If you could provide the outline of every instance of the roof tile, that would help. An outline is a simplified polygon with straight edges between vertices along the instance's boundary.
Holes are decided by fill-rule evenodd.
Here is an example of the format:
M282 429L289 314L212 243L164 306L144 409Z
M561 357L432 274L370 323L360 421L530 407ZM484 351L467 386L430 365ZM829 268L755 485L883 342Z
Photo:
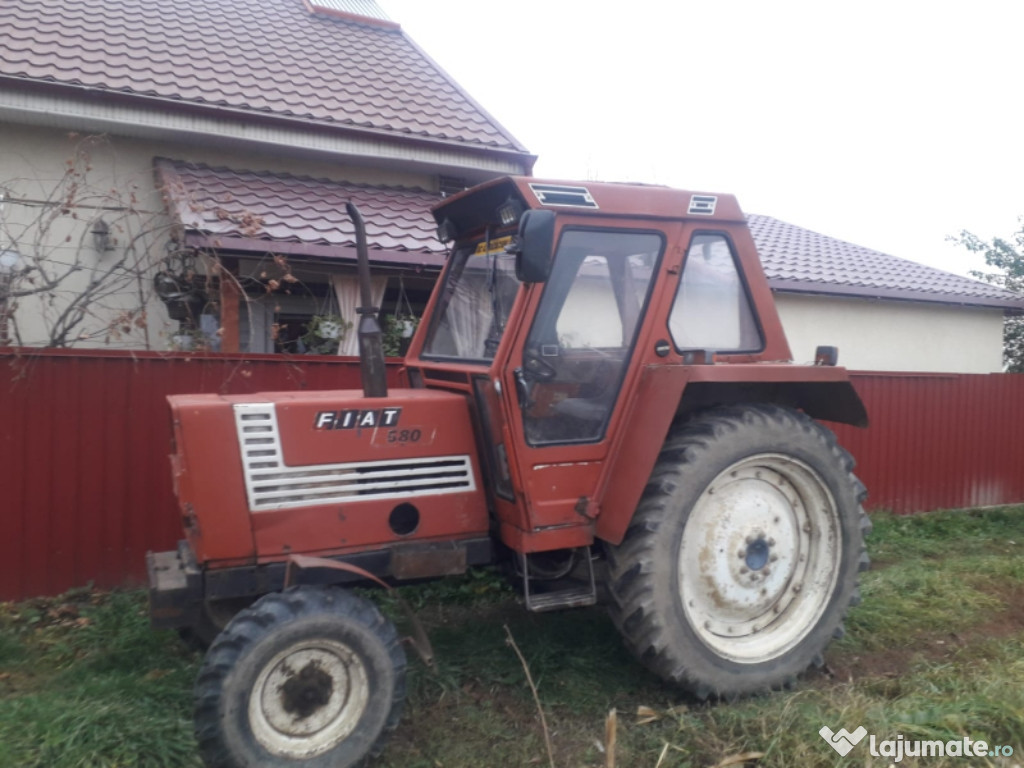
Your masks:
M750 214L747 220L769 282L776 289L831 294L924 300L971 305L1024 308L1024 298L997 286L957 275L830 237L766 216Z
M365 220L370 249L434 255L445 252L436 238L430 207L440 200L437 194L418 189L370 186L264 172L237 171L162 159L156 161L157 174L168 194L170 206L186 228L207 235L253 239L275 242L352 248L355 234L343 204L351 200L360 208ZM1024 298L996 286L949 273L839 240L767 216L747 215L748 223L770 285L775 289L832 295L863 296L1024 309ZM257 217L261 223L257 229L245 226L248 215Z
M435 225L429 209L440 199L437 194L418 189L364 185L263 172L238 171L158 158L156 165L158 181L164 190L169 208L186 229L208 235L265 240L270 248L275 241L350 248L355 246L354 229L343 205L350 200L358 206L366 222L368 244L371 249L428 254L444 253L444 249L436 238Z
M0 59L5 62L2 75L28 81L45 81L270 114L294 116L318 124L354 125L382 132L523 152L525 148L466 94L400 30L306 11L302 0L54 0L5 0L0 6Z

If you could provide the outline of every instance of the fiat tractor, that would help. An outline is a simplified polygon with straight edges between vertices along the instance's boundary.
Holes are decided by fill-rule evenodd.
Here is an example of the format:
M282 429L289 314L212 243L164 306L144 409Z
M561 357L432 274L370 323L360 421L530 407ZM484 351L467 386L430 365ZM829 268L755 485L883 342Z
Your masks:
M650 186L557 182L507 176L444 199L432 210L447 260L404 361L401 389L387 386L376 307L371 306L365 229L352 205L362 295L359 324L362 390L172 396L174 483L186 534L176 550L148 555L153 624L184 629L210 642L195 688L195 726L200 752L208 766L353 766L375 754L398 723L405 692L406 653L396 629L359 587L423 581L501 562L509 566L528 612L564 609L604 602L630 651L653 673L702 697L731 697L784 687L821 657L857 596L858 573L867 566L863 539L869 528L852 459L819 420L865 426L868 416L833 347L819 347L814 364L794 364L751 234L735 197Z

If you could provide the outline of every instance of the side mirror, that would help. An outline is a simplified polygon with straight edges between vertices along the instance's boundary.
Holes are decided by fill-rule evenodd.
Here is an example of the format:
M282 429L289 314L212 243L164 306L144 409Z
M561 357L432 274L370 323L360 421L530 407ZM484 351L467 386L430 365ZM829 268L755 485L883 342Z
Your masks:
M515 268L517 278L523 283L544 283L551 273L554 246L555 214L552 210L529 210L523 213L520 220L517 241L515 248L516 257Z

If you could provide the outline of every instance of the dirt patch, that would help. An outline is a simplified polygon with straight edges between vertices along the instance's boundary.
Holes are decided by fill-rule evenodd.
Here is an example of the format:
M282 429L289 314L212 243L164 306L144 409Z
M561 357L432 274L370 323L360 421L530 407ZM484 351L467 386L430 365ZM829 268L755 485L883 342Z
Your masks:
M866 652L848 652L832 649L826 655L826 663L816 679L822 685L849 683L868 678L890 678L902 675L913 662L920 659L933 662L951 659L970 647L983 641L1008 637L1024 632L1024 587L1014 584L1006 584L992 590L992 594L1001 600L1004 607L992 614L991 618L968 632L927 634L920 633L910 638L911 645Z

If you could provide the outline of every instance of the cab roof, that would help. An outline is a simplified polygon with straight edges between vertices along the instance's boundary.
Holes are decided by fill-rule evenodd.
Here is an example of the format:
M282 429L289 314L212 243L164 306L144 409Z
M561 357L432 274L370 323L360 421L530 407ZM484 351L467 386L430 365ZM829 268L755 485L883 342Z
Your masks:
M438 224L448 218L459 232L466 232L489 223L499 223L498 208L510 201L515 201L523 208L545 208L566 214L679 220L686 218L735 222L746 222L735 196L727 194L688 191L662 186L599 182L570 182L517 176L499 178L459 193L434 206L433 213Z

